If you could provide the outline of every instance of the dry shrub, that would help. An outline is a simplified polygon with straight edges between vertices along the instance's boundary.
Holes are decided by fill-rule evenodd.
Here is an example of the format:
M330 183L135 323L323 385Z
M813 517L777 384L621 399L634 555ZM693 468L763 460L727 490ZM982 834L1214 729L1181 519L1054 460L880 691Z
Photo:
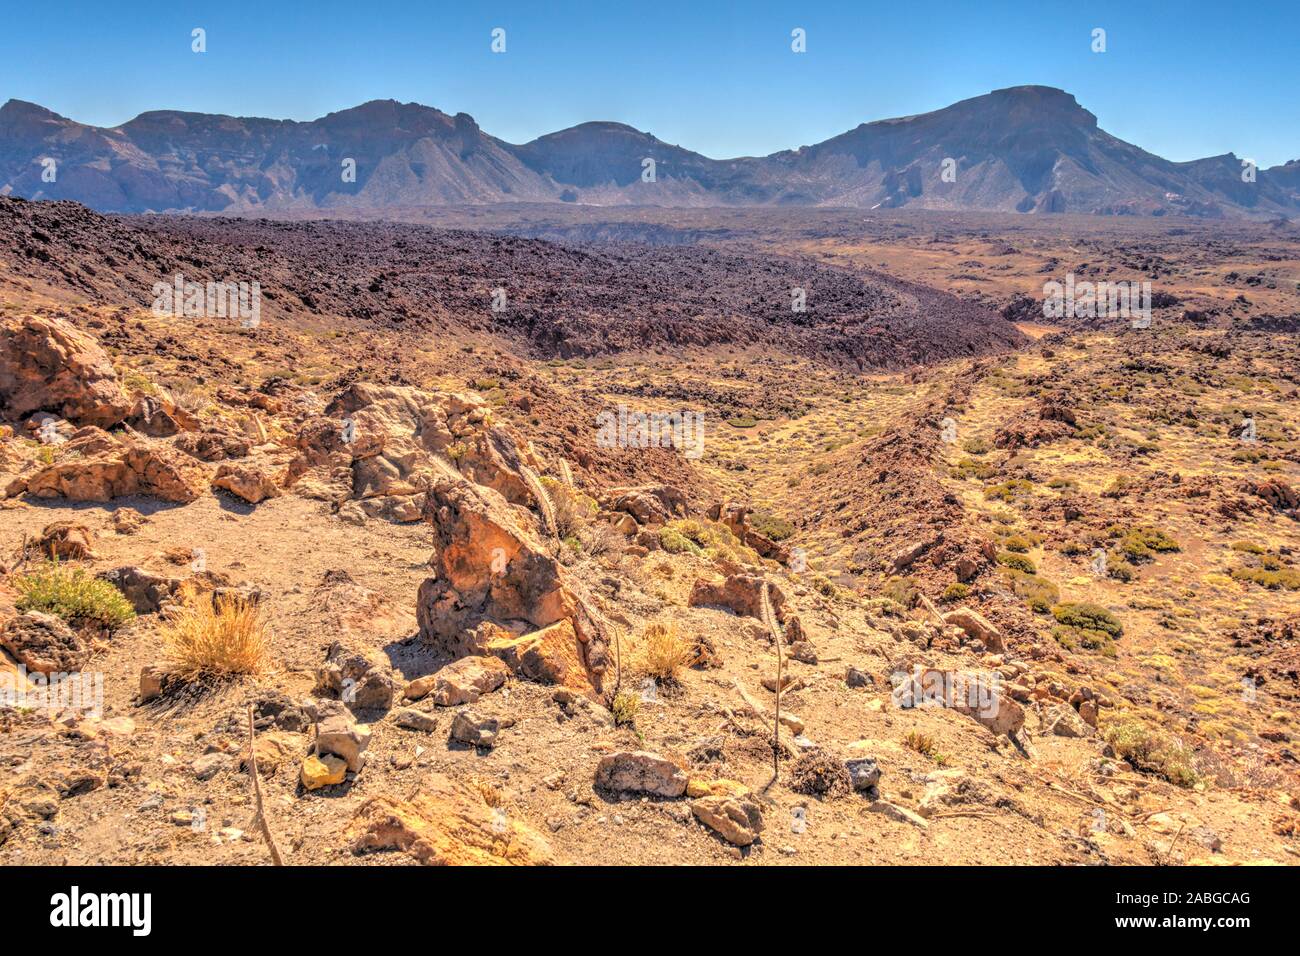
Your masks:
M258 607L251 602L235 597L224 597L214 600L208 595L196 595L186 594L183 604L165 623L162 635L166 672L184 681L219 680L261 673L265 668L269 642L267 626Z
M695 656L691 643L681 638L672 624L653 623L646 626L641 636L640 647L642 669L648 674L662 681L675 681L680 670L688 666Z

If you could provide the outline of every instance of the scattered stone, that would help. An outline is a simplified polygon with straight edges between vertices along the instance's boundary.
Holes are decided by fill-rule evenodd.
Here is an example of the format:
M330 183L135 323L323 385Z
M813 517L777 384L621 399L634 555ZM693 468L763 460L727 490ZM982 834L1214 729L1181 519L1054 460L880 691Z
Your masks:
M849 666L846 671L845 680L848 687L853 688L873 688L875 685L875 680L872 675L853 666Z
M353 650L336 641L330 645L324 664L317 670L317 681L314 693L322 695L336 695L352 710L389 709L396 695L397 685L391 665L381 653L369 650Z
M853 790L861 792L869 791L878 786L881 776L881 771L876 760L871 758L858 758L845 761L845 768L848 772Z
M816 665L818 662L818 657L815 650L809 641L804 640L795 642L789 646L789 657L800 662L811 665Z
M802 735L804 728L804 721L796 715L783 711L780 715L780 723L791 731L794 735Z
M207 781L232 765L232 758L226 753L214 752L199 757L191 764L191 768L196 778L201 781Z
M300 779L304 788L310 791L327 786L343 783L348 769L347 764L343 759L330 753L309 756L304 759L301 770Z
M165 676L164 670L158 665L146 665L141 669L139 681L139 701L143 703L156 699L162 695Z
M317 718L317 728L316 745L320 751L336 754L346 762L347 769L355 773L361 771L364 752L370 744L371 732L367 725L357 723L348 708L337 700L317 700L314 706Z
M406 686L405 699L416 700L430 696L434 704L440 706L454 706L469 703L476 703L482 695L494 691L504 684L511 672L509 666L499 658L486 656L468 656L451 663L432 674L419 678Z
M472 710L466 709L457 714L452 723L450 734L452 740L475 747L492 748L496 746L500 725L499 720L481 716Z
M1043 715L1043 733L1059 736L1077 738L1093 736L1094 732L1087 722L1069 704L1053 704L1046 708Z
M691 811L697 819L728 842L736 846L749 846L756 840L763 827L760 808L754 801L740 797L726 796L703 796L691 802Z
M400 727L424 733L431 733L435 731L437 726L437 720L433 715L411 708L398 708L393 713L394 722Z
M615 792L637 792L672 798L679 797L685 793L689 781L685 772L670 760L659 755L645 751L620 751L602 757L595 772L594 785L599 789Z

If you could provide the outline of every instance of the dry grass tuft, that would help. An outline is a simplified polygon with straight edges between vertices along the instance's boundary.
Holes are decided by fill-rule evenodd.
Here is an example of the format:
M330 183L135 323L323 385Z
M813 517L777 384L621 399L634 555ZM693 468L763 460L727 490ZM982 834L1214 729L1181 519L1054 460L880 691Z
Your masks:
M662 681L675 681L680 671L689 665L694 656L692 644L680 637L672 624L651 623L643 630L640 643L641 667L646 673Z
M269 642L268 628L257 605L237 598L221 598L214 602L208 595L187 595L184 605L167 620L162 633L165 668L168 673L186 682L202 680L227 680L235 677L256 675L265 671Z

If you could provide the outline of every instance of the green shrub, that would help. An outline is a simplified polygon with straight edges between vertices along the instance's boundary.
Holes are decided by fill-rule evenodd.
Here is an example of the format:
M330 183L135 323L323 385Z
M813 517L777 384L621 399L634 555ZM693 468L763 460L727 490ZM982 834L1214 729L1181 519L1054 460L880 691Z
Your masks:
M1122 583L1130 583L1136 577L1136 570L1133 565L1124 560L1112 558L1107 562L1107 576Z
M990 486L985 489L985 500L998 500L1009 502L1015 499L1032 493L1033 483L1025 479L1011 479L999 484Z
M639 696L626 692L621 692L615 696L611 706L611 710L616 727L634 727L639 708Z
M1200 776L1195 767L1192 751L1180 741L1158 732L1135 720L1125 720L1106 728L1104 738L1121 758L1126 760L1138 771L1155 775L1181 787L1190 788L1200 781Z
M963 600L969 596L971 590L968 584L959 582L955 582L948 585L942 593L940 597L941 602L951 603Z
M748 520L750 526L759 533L774 541L782 541L792 536L795 530L794 526L788 521L765 512L754 512L749 515Z
M997 563L1005 567L1031 575L1035 574L1037 569L1033 562L1029 558L1007 551L997 553L996 557Z
M881 596L906 609L910 609L917 603L919 591L914 581L909 577L896 577L888 578L881 590Z
M688 538L678 529L671 526L664 526L659 533L660 547L665 551L672 554L684 553L701 554L701 548L693 541Z
M990 463L978 461L972 458L963 458L953 467L952 474L954 478L965 479L986 480L997 474L997 468Z
M1113 638L1122 637L1123 629L1117 617L1105 608L1089 602L1059 604L1052 608L1052 614L1059 623L1085 630L1099 631Z
M107 582L90 576L82 569L72 569L50 562L16 579L15 586L20 596L15 606L21 611L37 611L56 615L74 627L89 625L112 631L135 616L134 608L115 587Z
M840 594L840 590L835 584L825 577L821 575L814 575L811 580L812 588L824 596L833 599L837 598Z
M963 442L962 447L969 455L981 456L992 451L993 446L985 438L969 438Z
M1236 580L1254 583L1272 590L1284 589L1289 590L1300 590L1300 574L1290 567L1276 570L1261 568L1235 568L1230 573L1231 577Z
M1055 641L1066 650L1075 651L1081 648L1095 652L1112 659L1118 655L1114 642L1109 635L1100 631L1083 629L1058 624L1051 633Z
M1023 536L1018 534L1013 534L1003 539L1002 544L1009 551L1022 554L1029 552L1032 543Z
M1047 614L1060 599L1059 588L1049 581L1016 569L1007 569L1002 572L1013 592L1024 601L1033 611Z
M1256 543L1243 540L1235 542L1231 545L1232 550L1244 553L1259 555L1267 554L1267 549Z
M1180 548L1176 542L1161 530L1150 526L1140 526L1129 529L1119 541L1118 551L1131 561L1139 562L1152 560L1156 553L1178 552Z

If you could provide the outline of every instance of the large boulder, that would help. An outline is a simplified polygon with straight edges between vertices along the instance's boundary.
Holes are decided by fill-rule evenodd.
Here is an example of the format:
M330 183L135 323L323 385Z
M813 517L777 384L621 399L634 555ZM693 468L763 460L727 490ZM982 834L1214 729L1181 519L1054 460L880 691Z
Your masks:
M910 674L902 675L896 680L892 696L894 704L903 709L934 706L955 710L968 716L997 736L1004 735L1015 738L1025 722L1025 709L1003 691L1002 681L999 674L963 672L916 666Z
M15 419L42 410L53 412L71 421L108 428L121 422L131 412L131 402L122 387L108 355L94 338L59 318L26 316L0 323L0 416Z
M656 526L664 524L673 519L687 516L687 502L684 493L672 486L660 484L632 487L609 488L602 496L601 503L607 511L628 513L641 525Z
M522 671L543 652L555 649L554 641L572 639L571 665L581 670L586 681L597 691L607 664L606 645L592 617L571 586L562 567L538 534L536 517L526 509L509 504L498 491L447 475L428 486L425 515L433 525L435 537L435 575L421 584L416 602L421 638L451 656L491 653ZM505 630L521 638L563 623L568 625L524 645L506 646Z
M959 627L969 635L981 641L989 652L999 653L1004 650L1003 639L998 628L973 609L964 606L942 614L943 622Z
M280 492L270 471L263 465L252 462L241 461L221 463L212 482L213 487L225 490L251 504L256 504L266 499L278 496Z

